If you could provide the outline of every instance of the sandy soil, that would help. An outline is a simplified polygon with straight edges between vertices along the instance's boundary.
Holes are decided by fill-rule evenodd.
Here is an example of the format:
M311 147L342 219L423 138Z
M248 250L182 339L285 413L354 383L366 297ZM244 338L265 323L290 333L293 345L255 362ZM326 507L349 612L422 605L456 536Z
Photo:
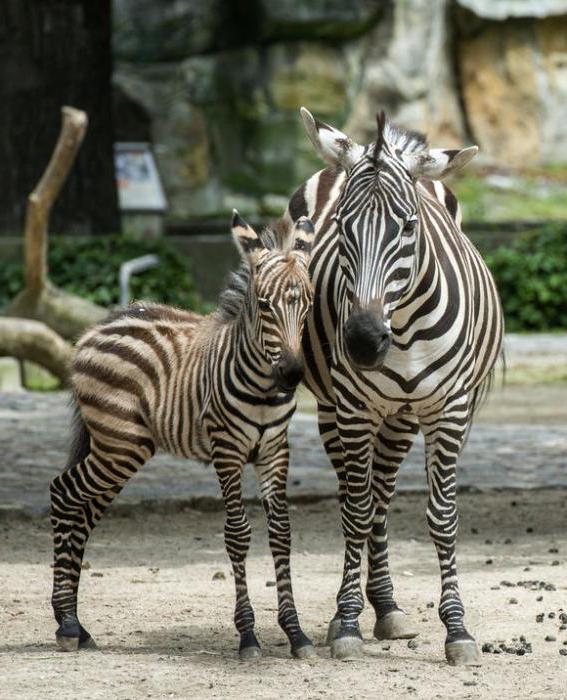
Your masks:
M484 654L482 669L452 668L445 664L443 648L444 631L436 613L439 585L436 558L424 524L425 495L404 495L395 501L391 520L392 566L399 603L412 613L420 632L417 649L410 649L405 641L378 642L371 639L372 613L366 608L360 620L366 640L364 659L350 663L333 662L324 643L327 622L332 615L341 566L341 538L336 504L330 501L293 507L294 546L293 567L297 603L304 628L318 646L318 658L307 661L291 660L285 639L276 622L275 588L265 585L274 578L261 509L251 508L254 539L247 573L265 657L247 665L236 658L237 637L232 624L233 584L222 540L223 513L186 512L131 514L117 507L95 532L85 556L91 566L82 574L81 619L98 643L99 650L67 654L56 651L50 605L50 536L47 520L0 522L0 621L0 698L250 698L367 698L567 698L567 657L558 653L567 647L567 631L559 631L558 613L567 607L567 491L530 492L461 495L460 577L469 628L480 642L511 642L523 634L534 650L525 656ZM531 580L553 584L556 590L531 590L531 586L506 587L499 583ZM538 612L546 615L542 623L535 622ZM218 570L226 576L212 580ZM557 641L544 641L549 634Z

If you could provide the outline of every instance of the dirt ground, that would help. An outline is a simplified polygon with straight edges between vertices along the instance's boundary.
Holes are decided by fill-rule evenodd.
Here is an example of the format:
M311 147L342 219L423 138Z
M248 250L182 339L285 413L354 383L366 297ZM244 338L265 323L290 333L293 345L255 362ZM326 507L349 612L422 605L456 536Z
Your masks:
M256 662L241 663L237 656L238 639L233 626L233 583L222 539L223 513L200 511L132 513L117 506L95 532L87 550L80 607L81 619L98 643L98 650L66 654L56 650L50 604L50 533L47 519L0 521L0 615L2 633L0 645L0 698L285 698L395 698L567 698L567 657L558 653L567 647L567 630L560 630L559 612L567 607L567 491L465 493L460 496L461 522L459 552L461 590L467 610L468 627L480 643L511 644L523 634L534 650L530 655L484 654L481 669L448 667L443 654L444 630L437 616L439 581L436 557L424 523L425 494L402 495L393 502L391 521L391 561L398 601L412 615L420 631L417 649L408 648L407 641L378 642L372 639L373 615L367 607L360 618L366 642L364 659L348 663L331 660L324 641L340 576L342 548L337 505L334 501L292 506L294 587L302 625L318 647L318 658L301 662L290 658L286 641L276 622L276 589L269 584L274 578L261 508L252 506L253 543L248 566L249 585L264 657ZM544 622L535 622L539 613L545 613Z

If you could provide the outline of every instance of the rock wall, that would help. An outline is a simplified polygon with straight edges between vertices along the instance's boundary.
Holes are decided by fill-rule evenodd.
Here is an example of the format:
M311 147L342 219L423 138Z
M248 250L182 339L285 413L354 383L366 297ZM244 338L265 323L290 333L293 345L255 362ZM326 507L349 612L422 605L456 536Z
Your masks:
M323 119L344 127L361 140L372 140L376 110L383 108L402 125L426 131L434 144L446 146L477 142L486 160L504 164L525 165L567 160L567 121L564 107L567 88L567 3L562 0L349 0L161 0L115 0L114 36L116 133L119 140L150 140L154 145L170 206L169 222L224 217L236 205L246 216L279 214L290 192L308 175L320 167L304 134L297 110L303 104Z

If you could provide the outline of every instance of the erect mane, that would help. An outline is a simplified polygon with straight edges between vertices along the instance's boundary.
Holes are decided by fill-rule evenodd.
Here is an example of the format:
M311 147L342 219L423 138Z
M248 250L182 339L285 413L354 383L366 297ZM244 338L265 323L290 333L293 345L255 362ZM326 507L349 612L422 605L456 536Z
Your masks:
M227 285L219 297L217 313L221 322L229 322L238 318L243 310L246 301L250 280L250 269L247 262L241 261L239 268L235 271L231 272L228 279ZM266 249L273 251L281 251L285 256L289 251L289 242L288 229L283 221L276 221L261 231L258 235Z
M387 120L384 127L384 138L393 149L400 151L406 154L418 153L428 149L427 137L422 133L400 127Z

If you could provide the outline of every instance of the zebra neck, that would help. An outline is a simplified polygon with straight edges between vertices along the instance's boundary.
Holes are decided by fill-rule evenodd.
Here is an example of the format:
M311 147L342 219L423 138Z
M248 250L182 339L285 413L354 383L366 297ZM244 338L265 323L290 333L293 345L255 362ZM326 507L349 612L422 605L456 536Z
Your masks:
M250 308L247 301L237 323L233 325L232 350L232 365L231 372L239 386L240 390L255 396L265 396L274 386L274 382L271 365L264 355L256 337L256 333L251 320L245 309Z

